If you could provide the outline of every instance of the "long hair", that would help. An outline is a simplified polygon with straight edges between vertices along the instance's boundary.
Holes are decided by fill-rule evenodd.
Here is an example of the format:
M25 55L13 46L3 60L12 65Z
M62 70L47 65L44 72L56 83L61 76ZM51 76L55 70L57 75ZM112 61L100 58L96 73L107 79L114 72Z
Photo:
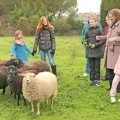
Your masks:
M109 14L113 15L114 17L115 15L116 21L120 20L120 10L116 8L117 9L113 9L108 12L107 16L109 16Z
M40 20L37 26L37 31L40 32L42 31L44 25L43 24L44 19L47 19L47 26L49 30L55 29L54 28L50 23L48 19L44 16L43 15L40 19Z

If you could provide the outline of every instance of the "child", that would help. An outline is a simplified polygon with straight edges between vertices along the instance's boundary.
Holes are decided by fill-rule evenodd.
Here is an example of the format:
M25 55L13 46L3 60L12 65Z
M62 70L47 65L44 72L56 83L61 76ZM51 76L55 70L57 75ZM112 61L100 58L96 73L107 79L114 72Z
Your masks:
M97 21L95 17L94 18L90 18L89 23L90 23L90 27L86 33L85 37L87 41L86 54L86 58L89 58L90 70L90 80L92 81L90 85L91 86L100 86L100 61L103 56L103 50L102 45L106 42L104 41L100 41L96 40L96 36L98 35L102 35L102 31L101 30L97 25Z
M12 46L11 51L11 58L14 58L14 55L17 59L18 58L24 61L28 61L28 57L27 56L26 51L33 55L34 57L34 54L27 46L24 42L23 37L22 31L21 30L17 30L15 33L15 35Z
M37 46L39 46L39 50L40 56L42 61L46 61L46 55L48 56L49 62L50 63L53 74L55 74L57 77L56 63L55 65L54 56L56 48L56 45L54 32L54 28L50 23L48 19L44 16L43 15L40 19L40 20L37 27L36 33L35 40L33 48L33 52L36 53L37 49Z

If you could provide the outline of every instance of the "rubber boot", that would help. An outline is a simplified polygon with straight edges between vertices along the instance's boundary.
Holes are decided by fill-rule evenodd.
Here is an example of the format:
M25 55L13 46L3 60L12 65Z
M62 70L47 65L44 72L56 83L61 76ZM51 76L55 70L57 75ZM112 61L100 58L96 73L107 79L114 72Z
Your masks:
M51 66L52 72L55 76L56 74L57 80L59 79L57 75L56 68L56 64L55 66Z

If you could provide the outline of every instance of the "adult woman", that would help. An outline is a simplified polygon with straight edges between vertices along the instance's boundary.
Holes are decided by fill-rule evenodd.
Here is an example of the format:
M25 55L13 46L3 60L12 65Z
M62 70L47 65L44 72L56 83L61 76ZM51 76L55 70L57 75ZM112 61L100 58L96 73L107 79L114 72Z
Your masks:
M120 51L120 10L118 9L113 9L109 11L107 15L109 20L111 21L111 23L108 34L105 36L96 36L97 41L98 40L102 40L107 39L106 44L104 55L104 63L108 73L110 86L109 91L111 88L112 82L115 74L114 73L114 69L118 59L120 53L119 49Z
M35 54L37 50L37 46L39 46L39 48L41 60L46 61L46 54L47 54L52 70L53 74L57 75L55 62L54 61L54 57L53 57L55 53L56 46L54 32L54 27L53 27L45 16L42 16L40 20L37 27L35 39L33 50L33 51Z

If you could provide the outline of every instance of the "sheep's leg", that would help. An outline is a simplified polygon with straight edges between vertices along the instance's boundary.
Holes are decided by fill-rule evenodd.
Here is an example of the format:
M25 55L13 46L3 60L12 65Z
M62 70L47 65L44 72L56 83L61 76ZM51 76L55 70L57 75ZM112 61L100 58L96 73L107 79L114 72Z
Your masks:
M37 103L37 115L41 114L40 113L40 103Z
M20 94L18 92L18 98L17 105L19 106Z
M50 99L51 103L51 109L53 109L53 97L54 99L53 95Z
M24 97L23 95L24 105L28 105L26 103L26 101Z
M6 87L4 87L3 90L3 94L5 94L5 91Z
M31 104L32 110L30 111L34 112L34 106L32 101Z

